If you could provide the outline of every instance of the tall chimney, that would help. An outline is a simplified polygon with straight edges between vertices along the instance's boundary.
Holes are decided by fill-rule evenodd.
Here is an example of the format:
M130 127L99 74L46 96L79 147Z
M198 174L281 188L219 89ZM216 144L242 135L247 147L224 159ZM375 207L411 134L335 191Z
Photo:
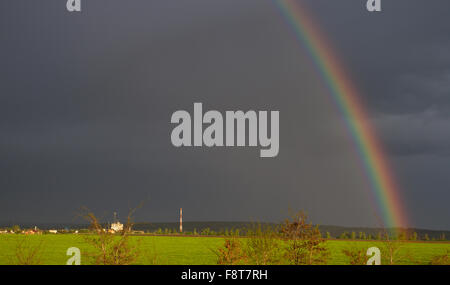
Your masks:
M183 230L182 223L182 208L180 208L180 232L181 234Z

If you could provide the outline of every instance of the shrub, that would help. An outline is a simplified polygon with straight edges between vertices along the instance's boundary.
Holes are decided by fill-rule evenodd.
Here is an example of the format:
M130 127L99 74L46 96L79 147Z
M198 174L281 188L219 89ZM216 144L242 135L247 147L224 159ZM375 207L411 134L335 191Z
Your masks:
M136 262L140 254L139 246L140 242L131 243L129 239L129 233L131 232L132 224L131 220L134 210L129 213L127 221L123 228L123 231L118 235L111 233L105 230L95 215L87 209L85 208L82 216L91 223L91 229L96 233L85 237L86 242L90 244L93 248L92 252L88 253L89 257L93 258L93 262L98 265L128 265Z
M226 238L223 247L219 248L215 253L218 257L217 264L222 265L232 265L245 264L246 260L246 257L242 247L242 244L240 240L234 237L230 238Z
M30 237L26 236L22 236L17 238L16 246L15 251L15 259L11 259L11 263L17 265L42 265L43 249L43 241L41 238L37 243L33 243Z
M264 227L259 223L253 230L249 231L250 233L246 241L244 248L244 253L247 258L248 264L261 265L278 264L281 262L283 253L281 243L278 236L272 228L268 226Z
M450 251L447 250L447 252L445 254L436 256L432 258L431 262L429 263L432 265L450 265Z
M317 226L315 227L309 222L305 213L300 212L293 216L291 220L286 220L281 229L282 236L287 241L288 247L287 245L285 256L288 262L295 265L304 264L325 264L329 254L328 248L325 245L325 241L321 236L320 232Z
M368 259L366 254L366 250L367 249L358 247L355 243L349 247L345 249L342 250L342 253L345 255L347 260L348 260L348 264L353 265L364 265L366 264Z

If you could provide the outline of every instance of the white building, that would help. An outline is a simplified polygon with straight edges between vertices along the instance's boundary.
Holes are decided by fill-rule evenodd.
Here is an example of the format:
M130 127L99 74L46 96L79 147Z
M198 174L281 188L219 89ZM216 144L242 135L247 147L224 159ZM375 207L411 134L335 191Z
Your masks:
M116 232L123 231L123 224L118 221L116 222L111 224L111 229Z

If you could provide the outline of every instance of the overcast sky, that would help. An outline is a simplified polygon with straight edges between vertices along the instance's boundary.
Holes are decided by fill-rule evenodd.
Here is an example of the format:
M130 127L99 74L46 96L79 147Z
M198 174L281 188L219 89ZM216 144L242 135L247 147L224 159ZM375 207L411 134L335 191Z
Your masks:
M114 210L123 218L129 209L143 200L147 201L136 217L140 221L177 221L179 207L183 207L185 221L279 221L295 210L305 209L315 223L354 226L377 226L377 220L360 162L342 120L309 57L271 0L132 0L83 0L83 13L66 13L65 1L47 0L37 1L5 0L0 2L0 222L73 222L79 207L86 206L110 219ZM383 13L368 14L363 0L304 0L359 90L376 128L401 189L411 226L435 229L450 229L450 20L450 2L446 0L409 0L383 1ZM280 110L280 154L275 158L265 159L259 158L259 148L174 148L170 140L172 112L182 109L192 112L194 102L202 102L204 110Z

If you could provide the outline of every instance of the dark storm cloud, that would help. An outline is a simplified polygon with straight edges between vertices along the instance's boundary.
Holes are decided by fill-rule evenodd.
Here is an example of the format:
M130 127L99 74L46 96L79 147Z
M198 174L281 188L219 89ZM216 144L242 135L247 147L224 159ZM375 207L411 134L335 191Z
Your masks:
M444 210L446 201L449 197L448 186L450 182L444 169L448 168L450 149L450 51L450 25L448 19L450 5L449 1L383 1L383 13L370 17L357 13L352 13L343 20L339 20L335 9L330 9L330 14L320 16L321 21L336 45L369 110L374 123L389 155L403 192L404 202L409 209L411 219L417 224L426 223L427 217L443 217L441 227L448 227L446 220L450 219L450 214ZM314 1L315 11L325 11L329 1ZM346 5L347 11L355 10L354 1L340 1L339 4Z
M188 220L280 220L292 209L305 208L318 224L375 225L375 220L369 200L368 186L347 132L310 60L271 1L117 1L86 1L81 15L68 14L57 1L10 1L1 3L0 36L2 47L0 74L0 156L0 220L9 221L57 222L71 221L78 208L84 204L99 212L117 211L123 215L131 207L148 198L148 203L137 215L141 221L176 221L177 208L184 207ZM449 213L431 209L433 204L441 206L447 194L443 190L450 182L439 168L446 164L450 139L448 128L450 46L447 37L450 25L446 18L450 5L445 1L383 1L385 11L379 15L369 15L359 1L319 1L305 1L355 80L406 190L407 204L414 206L415 226L449 228ZM194 102L202 102L205 109L230 110L280 110L280 154L276 159L261 160L256 149L177 149L170 144L170 115L179 108L191 111ZM406 3L412 6L405 10L401 7Z
M422 155L445 156L450 155L450 143L449 122L448 117L439 116L437 111L433 110L429 110L422 113L416 114L386 115L379 118L376 122L378 126L383 132L383 137L387 146L392 154L401 156Z
M360 8L352 1L340 1L332 4L327 1L315 1L314 5L321 15L320 17L334 43L338 46L340 53L344 57L350 73L356 81L365 97L367 105L375 112L384 113L410 113L421 112L433 107L437 107L447 111L449 105L448 92L450 61L450 56L448 51L450 47L448 15L450 5L449 1L384 1L383 6L384 12L370 17L360 13L353 13L349 16L342 13L337 13L337 6L352 12ZM333 4L336 8L327 10Z

